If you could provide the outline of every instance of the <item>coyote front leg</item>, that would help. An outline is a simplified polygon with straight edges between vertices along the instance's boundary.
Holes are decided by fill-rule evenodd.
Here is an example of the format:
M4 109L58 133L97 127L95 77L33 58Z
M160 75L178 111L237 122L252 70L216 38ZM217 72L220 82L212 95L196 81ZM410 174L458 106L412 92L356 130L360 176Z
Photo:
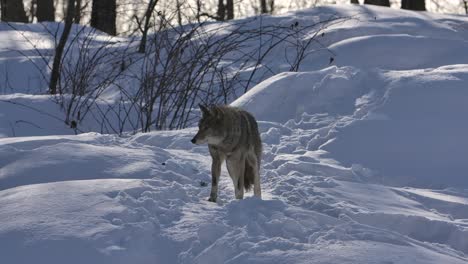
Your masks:
M210 148L210 153L212 157L212 167L211 165L212 182L210 196L208 200L212 202L216 202L217 198L218 190L218 185L221 172L221 166L224 160L224 156L221 155L217 150Z

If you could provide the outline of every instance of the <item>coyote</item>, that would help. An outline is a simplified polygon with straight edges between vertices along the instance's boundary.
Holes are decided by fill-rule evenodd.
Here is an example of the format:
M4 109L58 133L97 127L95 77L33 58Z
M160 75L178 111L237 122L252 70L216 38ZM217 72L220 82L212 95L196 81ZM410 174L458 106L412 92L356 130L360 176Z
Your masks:
M190 142L199 145L207 143L212 160L212 165L211 169L212 177L212 183L210 196L208 201L215 202L217 198L219 177L221 172L221 165L226 159L226 165L230 176L234 184L235 196L238 199L243 199L244 194L244 190L249 191L253 183L254 186L254 195L261 198L260 176L259 171L261 159L262 145L257 123L254 117L248 112L238 108L227 106L215 106L208 108L199 104L203 116L199 122L199 131Z

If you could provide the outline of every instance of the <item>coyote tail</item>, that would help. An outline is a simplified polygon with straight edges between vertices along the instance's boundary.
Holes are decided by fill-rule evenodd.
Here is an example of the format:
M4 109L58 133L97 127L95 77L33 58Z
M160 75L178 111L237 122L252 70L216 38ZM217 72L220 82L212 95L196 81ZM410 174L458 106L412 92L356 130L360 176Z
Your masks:
M250 191L251 188L254 183L254 170L257 169L253 167L249 162L247 158L245 162L244 181L244 187L246 191Z

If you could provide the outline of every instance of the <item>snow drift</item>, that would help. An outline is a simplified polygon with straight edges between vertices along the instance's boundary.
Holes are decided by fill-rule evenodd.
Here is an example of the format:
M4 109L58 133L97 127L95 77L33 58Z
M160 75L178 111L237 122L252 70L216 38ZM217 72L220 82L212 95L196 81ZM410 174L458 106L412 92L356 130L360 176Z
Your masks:
M386 183L394 185L436 188L459 187L468 187L466 178L468 150L468 123L463 121L468 114L468 90L465 85L468 80L468 73L466 65L452 65L443 67L408 71L362 70L351 67L332 67L309 73L284 73L268 79L234 102L233 105L248 109L262 120L276 122L283 122L295 118L295 125L307 122L318 126L317 119L329 118L329 123L334 123L325 134L316 132L318 138L313 138L314 146L327 152L324 156L338 161L349 168L356 163L372 170L374 174ZM302 113L307 113L312 116L302 117ZM314 143L320 138L323 144Z

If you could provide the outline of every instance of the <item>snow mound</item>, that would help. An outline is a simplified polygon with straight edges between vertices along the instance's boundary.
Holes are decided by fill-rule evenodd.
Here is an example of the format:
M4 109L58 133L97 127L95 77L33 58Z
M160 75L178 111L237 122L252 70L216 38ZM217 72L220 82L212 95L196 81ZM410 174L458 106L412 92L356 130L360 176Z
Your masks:
M365 87L363 81L364 77L360 70L350 67L340 67L333 66L320 71L312 72L301 72L297 73L289 72L279 74L264 81L230 104L233 106L241 107L255 114L257 119L264 121L278 122L283 123L291 119L297 118L303 113L313 113L315 114L326 113L330 115L341 115L352 114L355 109L355 100L366 93Z
M468 123L463 121L468 114L468 90L465 85L468 80L467 65L453 65L441 67L407 71L366 70L349 67L330 67L323 70L309 73L284 73L266 80L231 104L251 111L260 120L283 123L289 120L285 126L313 129L308 138L308 150L325 150L324 157L332 158L347 167L361 165L370 170L385 183L395 185L435 188L458 187L468 187L465 174L468 169L468 141L466 137L468 133ZM275 129L268 131L266 139L268 141Z
M329 48L336 53L336 64L340 66L345 65L352 65L362 68L380 68L385 69L400 70L437 67L445 65L458 64L466 63L468 59L468 54L453 52L455 50L464 50L468 49L468 41L464 40L455 40L440 38L409 35L381 35L350 38L333 44Z
M468 80L468 74L467 65L456 65L433 69L398 72L392 71L383 74L388 83L385 94L379 103L362 118L343 127L337 128L337 137L321 148L328 151L330 156L348 166L357 163L373 170L384 177L386 183L393 184L433 188L461 187L468 188L468 182L466 178L468 150L468 123L463 121L468 114L468 106L465 102L468 98L468 90L465 84Z

